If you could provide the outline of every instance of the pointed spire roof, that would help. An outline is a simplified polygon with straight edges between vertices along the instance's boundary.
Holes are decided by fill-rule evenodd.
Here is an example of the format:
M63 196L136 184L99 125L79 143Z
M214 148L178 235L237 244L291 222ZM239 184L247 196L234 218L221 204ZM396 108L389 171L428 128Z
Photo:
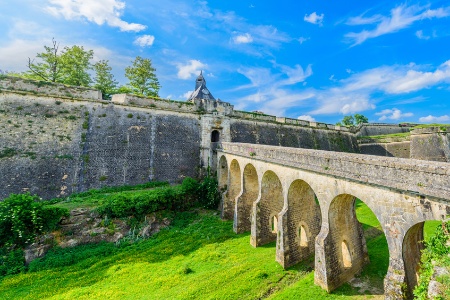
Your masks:
M195 89L193 93L191 95L188 100L200 99L215 100L215 99L206 86L206 81L202 74L202 70L199 76L197 77L195 85Z

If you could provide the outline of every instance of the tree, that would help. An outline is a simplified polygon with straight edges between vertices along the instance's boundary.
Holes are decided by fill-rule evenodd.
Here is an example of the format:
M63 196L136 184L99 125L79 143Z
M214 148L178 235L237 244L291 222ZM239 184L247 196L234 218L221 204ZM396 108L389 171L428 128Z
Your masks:
M359 114L355 114L354 117L356 124L368 123L368 118L363 115Z
M92 68L90 61L93 57L93 50L84 50L83 46L75 45L71 47L65 47L63 52L60 57L61 67L61 71L62 83L70 85L88 87L92 81L92 80L88 71Z
M158 97L158 92L160 88L160 85L157 78L155 74L156 69L152 67L151 60L137 56L133 62L132 61L132 66L125 68L125 76L130 80L128 85L132 88L133 94L144 96L151 96Z
M26 78L34 79L52 82L57 82L71 85L87 87L92 81L89 72L92 67L90 61L93 57L93 50L86 50L81 46L65 47L61 53L59 50L59 44L52 38L52 46L44 46L45 51L36 55L39 60L38 63L28 57L28 71L20 75Z
M354 117L351 115L347 116L344 116L343 121L342 119L342 123L346 126L353 126L354 124Z
M114 76L111 72L112 68L108 64L108 60L101 60L93 65L94 71L95 69L96 74L94 78L94 83L93 87L101 91L103 96L103 99L107 100L111 99L111 95L115 92L118 82L114 80Z
M61 69L59 49L59 44L52 38L52 47L44 46L46 52L39 53L35 56L42 61L36 63L28 57L28 71L22 74L27 78L40 80L54 82L60 82L60 77Z
M363 115L359 114L355 114L353 117L353 115L345 116L344 117L341 122L337 122L336 125L352 126L364 123L368 123L368 118Z

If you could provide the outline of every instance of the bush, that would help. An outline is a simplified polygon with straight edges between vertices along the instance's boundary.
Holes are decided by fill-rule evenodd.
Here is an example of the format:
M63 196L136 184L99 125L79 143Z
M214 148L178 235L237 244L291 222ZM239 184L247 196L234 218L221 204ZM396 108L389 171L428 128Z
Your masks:
M10 247L14 245L21 247L33 242L34 238L40 233L54 229L63 215L68 215L68 211L64 209L44 206L37 196L33 196L29 194L12 194L0 204L0 247Z
M25 270L24 262L25 263L23 252L21 249L8 251L10 250L3 248L0 251L0 277L3 276L17 274Z
M126 193L122 192L110 196L103 205L96 209L101 215L113 218L134 217L140 220L147 214L160 210L171 210L182 211L193 207L199 204L207 208L217 207L218 202L217 181L212 177L208 177L201 183L192 178L186 177L181 185L177 186L168 186L156 188L152 190L140 191L133 193Z
M210 209L217 209L220 202L221 195L218 189L218 183L216 178L211 176L207 176L200 184L198 188L197 195L198 193L199 204L204 207Z
M171 210L182 210L190 207L189 201L184 201L187 195L184 191L182 186L176 186L174 187L161 187L146 191L140 191L133 193L127 193L121 192L110 196L103 205L102 205L96 209L101 215L105 215L111 218L134 217L140 220L147 214L160 210L168 209Z

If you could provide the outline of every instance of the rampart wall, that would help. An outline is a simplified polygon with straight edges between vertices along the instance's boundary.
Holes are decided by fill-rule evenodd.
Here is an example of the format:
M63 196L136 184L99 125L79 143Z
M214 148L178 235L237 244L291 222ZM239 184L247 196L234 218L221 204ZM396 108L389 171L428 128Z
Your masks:
M426 160L437 161L450 162L450 125L443 125L439 126L431 127L414 129L411 133L411 158Z
M63 196L76 192L108 185L138 184L152 180L166 180L177 183L187 176L196 177L200 163L201 115L187 111L179 111L113 104L107 101L70 97L62 95L58 96L41 95L35 92L4 90L0 92L0 199L10 194L29 191L44 198ZM181 107L191 107L182 103Z
M251 112L235 111L229 103L218 101L196 100L192 102L166 100L157 98L145 98L129 95L114 95L112 101L101 100L101 92L94 90L4 76L0 76L0 199L10 194L28 191L44 198L57 197L107 185L137 184L151 180L165 180L177 183L187 176L196 177L207 165L214 166L214 148L211 142L212 131L217 130L220 135L220 141L249 143L350 152L360 152L353 129L327 124L272 116Z

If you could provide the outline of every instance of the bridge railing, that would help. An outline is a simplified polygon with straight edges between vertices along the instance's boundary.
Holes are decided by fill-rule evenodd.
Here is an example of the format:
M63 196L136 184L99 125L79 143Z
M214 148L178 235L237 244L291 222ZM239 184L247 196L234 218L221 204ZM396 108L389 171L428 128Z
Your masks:
M253 159L301 169L304 170L338 177L367 184L389 187L414 194L425 195L443 199L450 201L450 163L386 157L338 152L296 148L251 144L222 142L217 152L229 153Z

